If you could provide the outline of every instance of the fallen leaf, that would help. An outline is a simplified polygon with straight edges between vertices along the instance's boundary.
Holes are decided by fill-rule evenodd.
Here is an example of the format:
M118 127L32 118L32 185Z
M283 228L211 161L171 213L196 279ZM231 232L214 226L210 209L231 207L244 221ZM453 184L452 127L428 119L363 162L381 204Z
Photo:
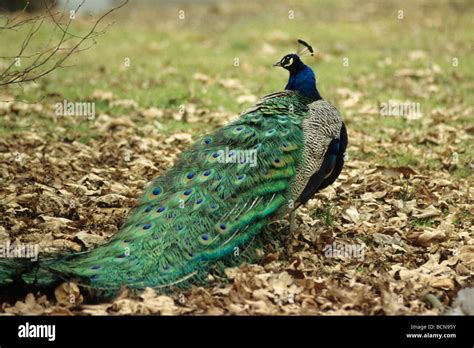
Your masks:
M75 283L71 282L65 282L57 286L54 292L58 305L66 307L74 307L80 305L84 300L83 296L82 296L78 287Z

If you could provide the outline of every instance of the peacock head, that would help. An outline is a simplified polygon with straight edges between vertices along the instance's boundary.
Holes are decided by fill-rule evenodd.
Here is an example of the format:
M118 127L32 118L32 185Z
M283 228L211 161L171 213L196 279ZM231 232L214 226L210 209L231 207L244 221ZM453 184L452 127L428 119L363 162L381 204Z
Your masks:
M287 54L279 61L277 62L272 66L281 67L291 72L295 73L302 69L304 67L304 63L301 61L300 57L296 54Z
M286 54L281 60L274 64L274 66L282 67L289 71L289 77L287 85L285 86L285 90L292 90L297 92L303 96L307 97L315 101L316 100L322 99L316 86L316 76L311 68L303 63L301 59L303 55L309 54L313 55L314 51L312 47L302 40L298 40L298 43L304 47L296 54Z
M304 55L309 54L314 55L314 50L309 44L302 40L298 40L298 45L299 43L302 47L299 53L294 53L285 55L280 61L276 62L273 66L282 67L287 70L291 73L296 73L305 68L306 66L302 61L300 57Z

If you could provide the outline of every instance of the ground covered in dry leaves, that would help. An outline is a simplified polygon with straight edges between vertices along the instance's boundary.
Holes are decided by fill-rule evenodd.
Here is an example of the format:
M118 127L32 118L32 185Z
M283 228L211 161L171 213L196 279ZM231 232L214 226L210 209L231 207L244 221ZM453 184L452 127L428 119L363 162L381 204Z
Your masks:
M268 250L258 264L246 264L209 277L207 284L167 296L148 289L141 294L124 293L111 303L90 303L74 284L63 284L52 294L34 293L0 302L0 314L124 315L128 314L349 315L423 315L453 313L474 313L474 289L473 163L472 4L468 2L419 1L415 2L394 1L374 2L320 1L275 2L269 12L267 1L250 1L184 5L187 21L177 20L178 5L165 6L158 11L126 11L94 49L82 53L75 63L31 84L0 90L0 245L8 241L39 245L42 252L81 251L104 242L118 229L147 183L172 165L180 152L203 133L226 123L261 96L285 86L286 73L269 67L283 55L292 51L297 37L308 41L317 48L316 57L304 60L316 70L320 92L340 110L348 128L349 143L345 168L335 184L321 192L297 213L297 231L290 236L286 221L273 222L269 229ZM91 118L55 115L55 103L65 100L96 104L96 116ZM404 102L421 104L421 114L382 116L382 103L400 103ZM360 248L362 255L327 254L328 246ZM12 56L6 49L15 39L0 47L3 56ZM124 67L124 57L131 57L131 67ZM294 10L295 20L288 19L288 10ZM71 293L77 301L73 306L69 301ZM405 19L396 18L402 8ZM235 67L235 57L240 59L239 69ZM351 65L342 65L347 56Z
M226 269L227 282L209 276L209 285L171 296L160 296L150 289L138 296L125 293L112 303L84 304L74 284L60 287L53 298L32 293L18 302L4 302L0 311L9 314L331 314L369 315L378 314L439 314L452 305L458 291L471 285L474 264L474 248L469 181L453 177L448 171L457 165L452 160L445 163L446 170L436 172L408 167L386 167L348 156L346 168L335 184L320 193L297 213L297 232L290 237L286 223L273 224L274 233L287 241L273 248L260 264L245 264L238 268ZM147 182L172 164L178 153L192 141L193 135L181 132L165 137L153 123L176 115L170 110L142 109L132 106L127 117L111 117L104 114L90 121L97 136L86 144L59 135L61 141L52 141L48 135L40 136L33 132L20 132L0 140L0 173L7 182L0 190L1 221L0 242L8 239L24 243L38 243L42 251L84 250L102 242L115 233ZM451 150L456 147L455 138L468 136L466 131L445 126L433 116L429 125L416 132L395 133L387 143L372 143L370 134L349 130L351 151L388 151L395 146L411 151L420 151L416 144L428 141L450 143ZM332 244L363 247L363 257L326 254L324 247ZM223 112L216 113L198 109L193 111L217 126L229 120L232 115ZM15 102L4 105L6 117L17 117L35 106L19 107ZM79 299L73 307L66 299L71 292ZM432 157L450 158L441 151L431 153ZM138 126L135 121L144 118L148 125ZM49 117L52 110L42 109L43 117ZM104 97L100 92L94 98Z

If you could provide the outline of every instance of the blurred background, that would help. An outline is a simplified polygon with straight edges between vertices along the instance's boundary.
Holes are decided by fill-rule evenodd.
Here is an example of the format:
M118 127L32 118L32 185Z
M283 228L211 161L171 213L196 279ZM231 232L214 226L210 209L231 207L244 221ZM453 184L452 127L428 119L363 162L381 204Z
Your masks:
M70 57L64 64L69 67L56 70L34 83L26 83L20 88L2 88L3 96L32 102L42 99L50 110L58 100L93 100L94 91L111 92L116 98L134 100L139 106L176 109L184 104L237 113L266 93L282 89L287 81L286 72L270 66L284 55L296 50L296 38L304 39L316 49L316 57L306 57L305 62L313 67L316 72L320 92L324 97L337 103L352 129L364 130L374 123L371 117L380 115L381 104L388 104L390 100L418 104L422 114L428 115L437 108L472 106L474 67L474 56L472 39L474 6L472 1L453 0L423 1L347 1L343 0L297 1L132 1L106 17L97 28L103 32L88 49ZM70 31L79 35L87 32L97 18L107 10L123 2L116 0L85 1L70 25ZM0 68L7 66L15 56L27 31L26 27L19 30L4 30L0 38L0 56L12 57L0 59ZM47 46L51 36L58 37L61 32L46 20L22 58L23 66L34 58L27 55ZM377 118L376 124L382 128L381 133L405 128L407 117ZM164 132L195 129L196 124L179 122L176 118L163 123ZM99 100L96 104L97 112L114 113L128 111L124 107ZM470 110L464 113L455 111L452 117L445 116L444 121L464 126L471 115ZM76 8L81 1L62 1L56 3L55 10L59 13ZM81 120L67 120L64 125L73 135L77 131L75 122L80 122L80 128L88 131L90 124ZM50 118L39 115L27 119L30 124L48 127ZM1 8L24 9L25 1L0 1ZM404 163L417 162L402 153L386 160ZM43 1L30 1L30 9L40 12ZM411 127L419 128L426 118L412 120ZM470 156L461 155L461 163L468 163ZM15 127L22 127L21 121L12 120Z

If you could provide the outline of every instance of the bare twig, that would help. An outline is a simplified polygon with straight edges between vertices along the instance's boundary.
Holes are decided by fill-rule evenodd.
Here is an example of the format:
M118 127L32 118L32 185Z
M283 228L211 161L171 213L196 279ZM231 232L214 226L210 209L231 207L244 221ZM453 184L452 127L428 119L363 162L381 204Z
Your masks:
M2 56L0 58L11 61L3 70L0 70L0 86L19 84L30 81L34 81L46 75L59 68L64 67L63 63L73 55L89 49L96 44L96 37L103 34L108 27L107 25L103 30L97 30L99 24L109 15L127 4L129 0L124 0L121 4L109 10L97 19L88 32L84 35L73 34L70 30L73 19L70 15L69 19L66 23L62 23L65 12L65 8L60 12L53 13L52 9L52 5L48 5L45 0L42 0L45 8L45 13L25 19L20 19L20 14L11 18L7 18L5 23L0 26L0 32L9 30L16 31L28 27L27 31L20 46L18 53L13 56ZM46 20L51 20L55 27L48 42L42 50L32 53L27 53L28 49L42 27ZM12 69L20 59L31 59L28 65L20 69ZM60 34L58 39L54 40L54 44L52 44L56 29L59 29ZM85 1L83 0L74 10L76 14L81 8ZM65 46L71 41L72 46ZM24 13L27 7L21 12ZM90 45L85 43L90 41Z

